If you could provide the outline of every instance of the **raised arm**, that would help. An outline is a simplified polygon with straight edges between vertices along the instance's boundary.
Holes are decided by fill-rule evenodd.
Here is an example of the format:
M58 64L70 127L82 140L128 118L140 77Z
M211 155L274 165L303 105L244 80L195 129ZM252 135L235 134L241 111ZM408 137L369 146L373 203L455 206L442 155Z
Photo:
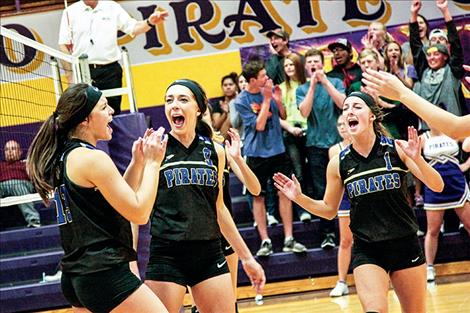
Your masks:
M225 143L227 159L229 163L232 170L235 174L246 187L251 194L257 196L261 191L261 187L259 182L256 176L248 166L243 158L241 154L240 137L238 133L235 129L230 128L227 133L231 138L231 142L227 140Z
M145 157L145 163L141 183L135 192L120 174L110 157L102 151L98 150L85 150L85 148L79 148L71 152L69 159L75 162L67 162L67 172L70 178L76 183L83 186L92 187L96 187L110 204L126 219L136 224L143 224L147 223L153 207L157 192L160 165L165 154L167 139L163 137L164 129L160 128L158 131L149 136L143 143L143 150ZM100 164L99 170L95 170L96 164Z
M257 261L255 260L243 239L239 233L231 216L223 201L223 188L219 188L219 192L217 200L217 220L222 233L240 258L243 267L253 287L257 293L261 293L263 289L266 280L264 271ZM223 172L225 165L225 154L223 149L220 145L215 145L218 157L218 180L219 186L222 186L223 176Z
M430 126L439 130L451 137L457 139L464 137L470 136L470 115L467 115L459 117L440 108L434 105L428 101L422 98L404 85L395 75L388 73L368 70L363 75L363 81L366 85L369 92L374 92L387 98L399 101L405 105L422 119Z
M309 87L306 93L307 94L303 94L301 88L297 88L296 92L296 96L298 107L300 112L303 117L308 118L312 110L313 106L313 102L315 90L316 85L318 81L316 77L316 73L314 71L311 76L310 83Z
M169 13L165 10L161 10L156 7L154 11L147 19L142 21L138 21L135 26L133 31L133 35L136 36L140 34L144 33L148 31L157 24L158 24L162 22L168 17Z
M425 161L421 154L422 138L418 137L416 129L413 127L408 127L408 141L402 140L395 140L397 151L401 159L411 171L413 175L423 182L427 186L432 190L436 192L442 192L444 185L443 179L437 171Z

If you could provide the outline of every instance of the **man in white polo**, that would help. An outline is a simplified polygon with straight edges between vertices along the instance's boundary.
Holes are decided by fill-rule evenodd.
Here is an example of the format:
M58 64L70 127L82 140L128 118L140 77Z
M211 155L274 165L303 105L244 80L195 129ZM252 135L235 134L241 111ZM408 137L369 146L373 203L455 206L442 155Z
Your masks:
M117 32L121 31L133 37L146 32L153 28L156 24L162 22L168 15L168 11L154 11L146 20L138 21L133 18L117 3L113 1L83 0L73 4L64 10L61 21L59 36L59 47L62 52L76 56L87 54L92 80L92 84L100 89L122 88L122 69L118 62L121 57L120 50L117 43ZM116 115L120 113L121 96L108 98L108 102L114 110ZM72 78L69 65L64 65L68 81L72 83Z

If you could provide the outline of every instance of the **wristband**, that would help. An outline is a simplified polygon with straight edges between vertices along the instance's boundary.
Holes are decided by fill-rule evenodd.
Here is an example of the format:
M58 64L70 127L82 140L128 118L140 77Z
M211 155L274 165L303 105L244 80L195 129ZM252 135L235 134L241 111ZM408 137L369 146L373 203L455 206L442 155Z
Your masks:
M148 18L145 20L148 26L152 28L156 25L150 23L149 19Z

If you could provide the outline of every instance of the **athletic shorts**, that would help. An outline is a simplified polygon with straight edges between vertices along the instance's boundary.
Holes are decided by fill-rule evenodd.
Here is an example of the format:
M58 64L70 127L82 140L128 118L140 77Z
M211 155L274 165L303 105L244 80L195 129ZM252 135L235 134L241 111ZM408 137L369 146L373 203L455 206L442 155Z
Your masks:
M382 268L387 272L392 272L404 269L418 266L425 263L425 258L418 238L415 234L413 235L397 239L374 242L366 242L355 237L354 236L352 252L353 257L352 264L353 269L361 265L368 264L374 264Z
M282 153L271 157L266 158L260 157L247 157L247 164L253 172L258 179L260 183L261 187L261 196L266 194L268 180L273 177L274 174L278 172L282 173L287 176L290 177L292 173L292 167L289 159L286 153Z
M143 282L130 271L128 263L122 263L111 269L89 274L81 275L63 273L61 279L61 286L63 294L67 301L74 307L84 307L95 313L105 312L109 312L119 305L140 287Z
M229 256L236 252L233 249L231 245L223 235L222 234L220 241L221 239L221 245L222 251L224 255L225 256Z
M186 241L178 242L152 238L150 246L150 256L146 274L146 280L173 282L183 286L193 286L210 278L229 273L226 259L222 251L220 239L205 241Z

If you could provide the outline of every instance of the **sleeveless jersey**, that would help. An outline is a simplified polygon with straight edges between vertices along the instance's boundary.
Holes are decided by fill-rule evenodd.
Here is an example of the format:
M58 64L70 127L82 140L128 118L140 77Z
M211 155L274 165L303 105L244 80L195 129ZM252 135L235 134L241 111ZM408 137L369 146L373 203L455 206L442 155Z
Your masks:
M435 168L437 164L439 164L437 167L441 169L459 167L459 161L457 158L459 151L459 147L456 141L447 136L443 135L437 136L431 136L429 132L424 133L425 138L426 138L423 149L423 154L425 158L429 161L429 164Z
M393 239L415 234L418 228L416 219L406 200L405 193L406 184L405 177L408 168L401 160L396 150L394 140L383 136L377 137L368 157L364 157L357 153L351 145L345 148L339 155L340 163L340 174L351 205L350 214L350 228L355 237L367 242L373 242Z
M84 147L95 150L95 147L77 139L73 139L66 144L60 161L59 186L55 188L54 199L57 211L57 221L59 226L64 254L61 261L62 271L67 273L86 274L109 269L119 264L136 260L137 256L132 244L132 236L130 222L123 217L114 209L97 189L81 187L75 184L68 178L65 166L69 152L79 147Z
M217 220L216 203L219 189L218 178L218 157L213 142L208 138L197 135L191 145L187 148L170 134L169 135L165 157L161 165L157 197L153 210L151 232L156 239L164 239L174 241L205 240L212 240L220 237L220 232Z

